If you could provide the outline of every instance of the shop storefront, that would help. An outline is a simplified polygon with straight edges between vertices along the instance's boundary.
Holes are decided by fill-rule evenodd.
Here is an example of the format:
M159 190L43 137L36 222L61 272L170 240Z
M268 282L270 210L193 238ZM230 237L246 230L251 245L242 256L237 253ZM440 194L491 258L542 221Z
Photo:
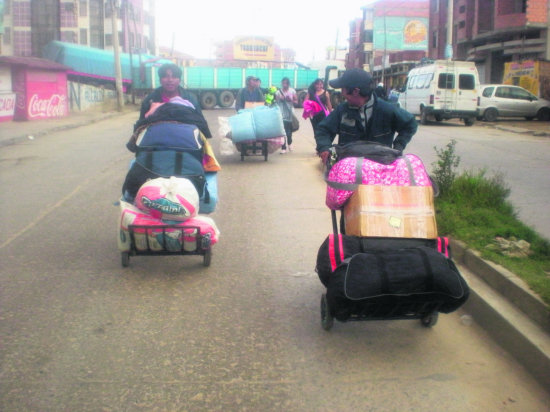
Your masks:
M11 90L6 90L4 103L5 115L2 109L2 99L0 103L0 120L29 120L55 118L63 117L68 115L67 76L68 67L49 60L30 57L23 57L5 56L0 58L0 66L3 70L4 76L8 76L6 70L11 78ZM15 105L11 117L8 113L12 104L9 99L10 94L15 96ZM5 93L0 90L0 99Z

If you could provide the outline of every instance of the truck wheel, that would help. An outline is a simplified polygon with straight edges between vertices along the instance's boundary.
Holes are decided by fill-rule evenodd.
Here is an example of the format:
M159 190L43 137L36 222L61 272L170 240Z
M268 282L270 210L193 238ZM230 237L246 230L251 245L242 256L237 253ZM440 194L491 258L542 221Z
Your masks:
M307 91L301 91L299 92L298 93L298 106L299 108L303 108L303 102L304 102L307 95Z
M426 125L428 123L427 118L427 114L425 108L421 108L420 118L420 122L422 125Z
M219 106L224 108L228 108L232 106L235 100L235 98L232 92L227 90L225 90L221 92L219 96L218 101Z
M493 122L497 120L498 114L497 110L494 108L489 108L485 111L484 116L484 120L489 122Z
M212 109L216 106L217 100L216 95L212 92L203 92L200 96L200 102L202 109Z
M464 118L464 122L465 126L471 126L473 125L475 121L473 117L469 117L471 118Z

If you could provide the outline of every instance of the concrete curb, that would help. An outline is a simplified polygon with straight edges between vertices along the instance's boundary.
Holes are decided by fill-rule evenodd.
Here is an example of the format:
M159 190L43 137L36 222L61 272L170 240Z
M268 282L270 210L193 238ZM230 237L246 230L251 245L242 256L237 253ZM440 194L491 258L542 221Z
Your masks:
M470 297L464 306L464 310L470 313L479 325L491 335L498 343L521 363L546 389L550 390L550 311L543 301L529 290L525 283L515 275L501 266L481 259L478 253L467 248L463 243L452 240L451 245L453 253L453 258L463 271L469 282L471 290Z

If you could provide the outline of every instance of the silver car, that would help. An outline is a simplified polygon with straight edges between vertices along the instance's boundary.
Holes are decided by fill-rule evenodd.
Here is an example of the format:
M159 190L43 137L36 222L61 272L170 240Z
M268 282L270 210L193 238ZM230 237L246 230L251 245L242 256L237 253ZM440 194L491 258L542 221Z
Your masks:
M542 121L550 121L550 101L538 97L521 87L510 85L490 84L492 85L481 85L478 100L478 106L479 110L478 115L478 120L494 121L499 117L523 117L528 120L534 119L535 117Z

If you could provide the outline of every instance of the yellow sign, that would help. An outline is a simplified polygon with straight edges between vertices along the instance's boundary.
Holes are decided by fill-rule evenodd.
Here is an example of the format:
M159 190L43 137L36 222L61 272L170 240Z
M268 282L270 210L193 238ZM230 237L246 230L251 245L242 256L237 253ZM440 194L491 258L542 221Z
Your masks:
M259 37L251 36L249 37L244 37L236 38L233 43L233 58L239 60L261 60L274 61L274 52L273 39L269 37Z

